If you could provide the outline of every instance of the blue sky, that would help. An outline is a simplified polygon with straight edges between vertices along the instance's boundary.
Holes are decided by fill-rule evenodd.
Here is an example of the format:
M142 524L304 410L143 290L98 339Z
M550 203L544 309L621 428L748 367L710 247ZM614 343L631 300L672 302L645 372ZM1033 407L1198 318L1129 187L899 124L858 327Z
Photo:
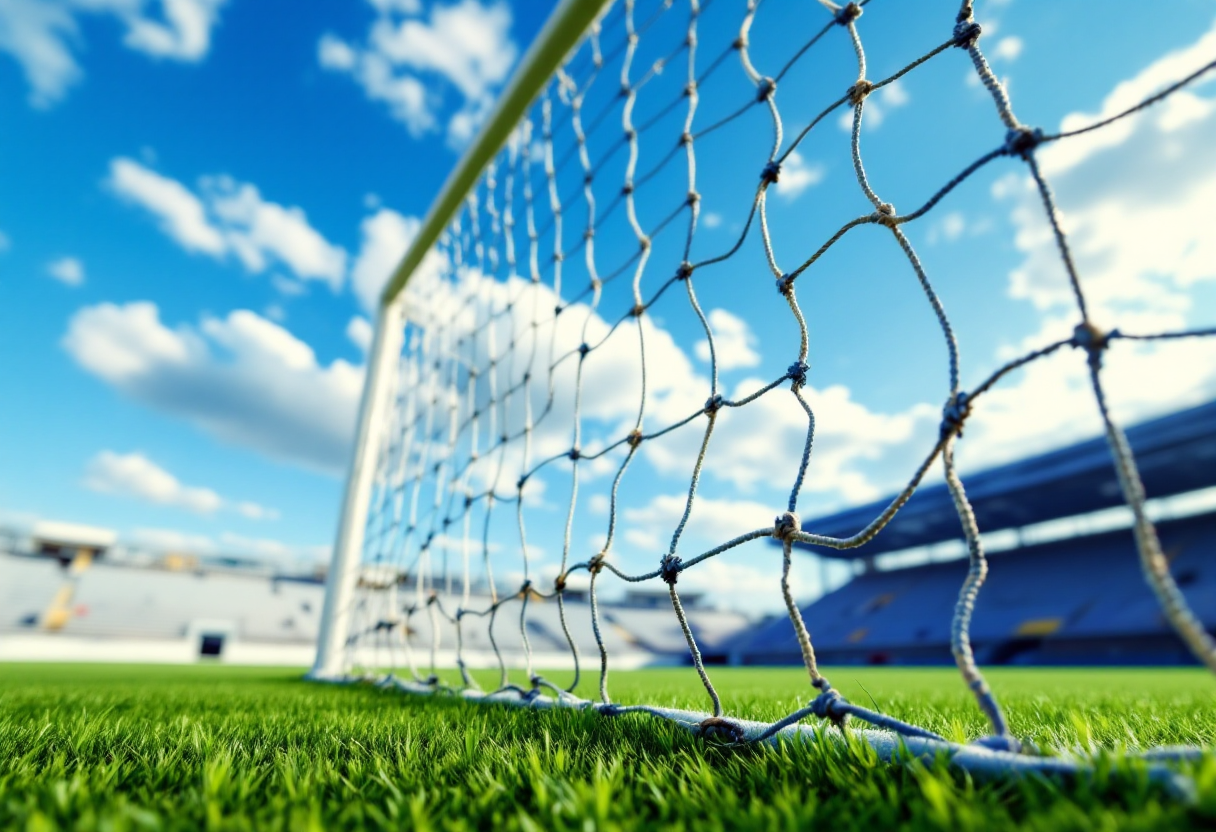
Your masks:
M285 556L321 557L332 536L362 365L369 303L498 90L544 21L541 5L410 0L308 3L257 0L0 0L0 351L0 506L8 523L45 517L111 526L146 541ZM1101 320L1133 332L1216 324L1216 249L1204 209L1216 196L1216 92L1210 76L1169 103L1096 138L1063 143L1042 152ZM804 516L879 496L904 478L936 426L947 383L940 336L907 265L885 231L874 226L849 236L798 287L813 339L810 384L820 408L822 446L803 507ZM1053 130L1117 111L1216 57L1216 7L1196 0L1162 11L1132 2L1037 4L1015 0L978 5L986 52L1024 122ZM908 232L954 320L972 385L1002 360L1069 331L1076 321L1021 164L1003 159L969 181ZM905 209L918 204L968 162L1001 143L1004 132L963 51L949 50L870 102L862 141L868 172L884 198ZM977 414L959 453L971 469L1096 432L1079 356L1065 356L1011 379ZM792 333L753 233L730 264L698 276L697 290L734 365L722 373L728 393L785 371ZM847 133L835 113L807 138L770 201L772 235L782 262L792 264L866 206L850 170ZM782 507L789 450L801 429L780 412L759 407L730 428L741 441L710 460L701 546L739 527ZM730 247L743 218L772 133L766 111L755 111L697 147L704 212L693 250L703 257ZM1189 343L1111 353L1111 385L1119 416L1134 419L1210 398L1216 390L1216 356L1210 344ZM874 1L859 23L874 80L949 37L953 4ZM856 61L842 29L836 29L783 80L777 95L788 138L855 79ZM653 456L630 482L625 563L648 564L669 527L687 465ZM751 32L753 61L769 74L828 18L821 6L805 0L767 0ZM656 307L655 326L672 337L664 366L704 378L695 323L684 304ZM751 88L732 55L703 94L697 126L747 100ZM700 24L702 62L735 37L743 4L715 0ZM662 216L684 191L680 164L638 200L644 223ZM688 15L679 2L639 47L639 66L669 51ZM705 579L751 588L762 578L759 549ZM639 117L682 83L678 61L637 97ZM593 540L602 518L589 498L579 516L579 541ZM537 530L537 547L552 556L564 512ZM607 405L589 431L609 435L620 415ZM624 248L609 235L598 251L605 264ZM662 153L643 139L641 170ZM657 251L649 282L671 269ZM687 391L670 381L671 413ZM563 503L556 479L546 503ZM629 299L608 293L604 310Z

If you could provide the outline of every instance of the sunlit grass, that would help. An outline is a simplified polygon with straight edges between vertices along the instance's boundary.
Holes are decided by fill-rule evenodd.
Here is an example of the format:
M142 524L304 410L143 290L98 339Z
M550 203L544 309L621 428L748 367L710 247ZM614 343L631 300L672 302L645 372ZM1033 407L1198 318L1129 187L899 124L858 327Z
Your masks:
M473 705L446 698L420 698L364 686L343 687L302 682L298 671L210 667L0 666L0 829L302 829L331 828L632 829L636 828L881 830L899 827L941 829L1183 829L1216 827L1216 757L1188 769L1198 784L1198 804L1182 806L1149 784L1141 766L1114 759L1091 778L1067 785L1039 780L978 784L938 766L888 766L861 744L825 747L791 743L779 749L725 749L709 746L678 729L640 716L609 719L578 712L535 712ZM1197 669L1171 670L1005 670L990 673L1017 733L1044 748L1133 748L1180 743L1216 746L1216 681ZM847 669L829 674L847 697L961 740L983 734L984 725L955 675L946 670ZM802 671L723 668L713 672L729 713L773 719L806 701L810 691ZM708 703L690 668L613 673L610 686L615 699L705 709ZM596 681L587 678L580 692L590 695Z

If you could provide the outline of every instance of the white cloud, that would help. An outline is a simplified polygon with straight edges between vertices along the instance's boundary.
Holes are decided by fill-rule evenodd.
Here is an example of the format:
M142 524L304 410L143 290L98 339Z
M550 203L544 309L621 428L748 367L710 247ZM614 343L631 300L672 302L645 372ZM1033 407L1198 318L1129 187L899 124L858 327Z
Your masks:
M178 507L202 514L212 514L223 506L224 500L213 490L201 487L187 486L140 453L122 454L107 450L99 453L88 464L83 482L85 487L96 492L139 499L158 504Z
M1216 280L1216 241L1205 218L1216 197L1216 107L1193 87L1186 94L1201 103L1183 103L1196 115L1179 122L1168 103L1090 134L1045 146L1037 154L1054 190L1090 312L1099 327L1145 333L1216 324L1210 311L1195 304L1194 287ZM1070 349L1013 377L978 403L972 427L961 447L970 460L1007 459L1096 434L1100 428L1083 354ZM1116 343L1105 356L1103 378L1117 417L1125 423L1216 397L1216 338L1168 343ZM995 183L994 195L1009 206L1021 262L1009 275L1009 296L1031 303L1042 315L1038 330L1004 348L998 358L1005 359L1069 335L1080 317L1036 188L1023 174L1011 174ZM1171 52L1113 89L1096 115L1075 113L1066 116L1061 127L1067 130L1116 113L1198 67L1216 50L1216 26L1189 47Z
M760 362L760 355L755 351L756 339L746 321L722 309L712 309L707 316L713 334L717 363L720 370L725 371L738 368L757 366ZM702 362L709 362L711 357L709 341L704 339L695 344L695 354Z
M0 253L8 251L11 247L11 241L7 234L0 230Z
M334 474L345 469L363 370L339 359L326 366L319 363L312 349L275 323L246 310L233 311L225 318L204 318L198 326L181 325L171 330L160 321L157 307L147 301L120 305L105 303L82 309L71 320L63 344L79 365L132 399L183 418L226 443L248 447L273 458Z
M894 415L875 412L853 399L848 387L833 385L821 391L808 386L803 391L816 416L814 449L803 491L805 504L815 503L815 513L844 502L861 502L875 498L898 481L917 460L932 447L933 434L940 419L940 408L920 403ZM704 471L707 479L721 481L749 493L761 485L785 492L794 483L808 427L807 416L789 390L782 386L741 408L725 408L719 412ZM704 421L696 420L659 441L643 443L642 450L661 472L687 476L704 432ZM695 410L695 399L672 396L656 409L655 424L667 424ZM765 385L764 379L748 378L735 385L732 398L738 399Z
M125 200L138 205L156 216L161 230L188 251L206 253L217 257L226 251L227 245L220 230L209 221L203 202L181 183L150 170L132 159L120 157L112 160L108 186Z
M141 500L157 504L182 508L199 514L210 515L223 508L228 508L249 519L277 519L279 515L277 511L249 501L234 503L223 498L212 489L185 485L170 473L139 452L123 454L106 450L97 454L87 465L83 485L96 492Z
M210 208L225 233L229 249L251 273L264 272L273 262L287 266L298 278L324 280L335 292L342 287L346 265L346 251L331 244L309 224L306 214L300 207L286 207L263 199L255 186L223 176L203 180L203 190Z
M278 519L280 515L278 511L253 502L245 501L235 503L233 507L236 512L247 519L260 520L273 520Z
M487 113L495 91L507 77L518 51L510 36L511 14L506 3L483 5L477 0L462 0L452 5L433 5L427 20L421 19L421 3L371 0L378 13L363 46L354 46L327 32L318 43L318 60L322 67L351 75L370 99L387 104L393 117L405 124L411 135L419 136L436 128L445 96L433 83L440 78L460 96L459 108L448 118L448 138L454 145L466 142Z
M707 229L714 229L719 227L722 225L723 219L719 213L713 212L706 212L702 218L702 222Z
M388 208L381 208L363 220L362 227L362 240L360 250L351 271L352 289L367 311L372 311L378 307L381 293L419 230L420 223L416 218L404 216ZM428 254L432 265L436 255Z
M351 318L346 329L347 338L365 354L371 344L374 333L372 324L366 317L356 315Z
M1168 53L1131 78L1119 84L1107 95L1097 113L1075 112L1065 116L1060 125L1062 131L1074 130L1124 111L1154 93L1189 74L1208 62L1216 51L1216 25L1191 45ZM1192 86L1178 98L1176 94L1150 110L1081 136L1057 143L1042 150L1040 156L1045 175L1050 176L1066 171L1104 149L1122 145L1136 135L1143 135L1146 121L1158 121L1159 128L1169 128L1188 123L1186 118L1178 119L1178 109L1196 111L1196 87ZM1208 75L1205 84L1210 84L1212 76Z
M1001 60L1014 61L1019 57L1024 47L1022 39L1016 36L1007 36L997 41L991 55L992 58Z
M83 285L85 278L85 270L83 264L77 257L63 257L50 262L47 267L47 273L54 279L69 286L76 287Z
M824 178L824 171L822 166L817 164L808 165L798 151L794 151L789 154L782 166L775 188L778 195L788 200L792 200L798 197L808 188L817 185Z
M140 13L125 12L121 15L129 28L124 41L128 47L159 58L167 58L185 61L198 61L209 52L211 31L217 22L219 10L227 0L161 0L160 4L162 20L157 20ZM135 8L144 7L144 3L123 2L119 0L115 4ZM100 0L76 0L88 4L95 4Z
M79 18L87 14L115 17L126 29L124 42L127 47L159 59L195 62L205 57L210 47L211 34L225 0L46 0L0 0L0 51L9 53L21 66L30 89L30 103L38 107L48 107L62 99L69 88L84 76L74 53L83 47Z
M341 287L345 274L347 255L344 249L330 243L310 225L304 210L264 200L256 187L225 176L205 177L199 195L181 183L147 168L132 159L120 157L112 160L108 186L123 199L144 209L157 218L160 229L188 251L204 253L217 258L232 255L251 273L261 273L276 265L286 266L300 280L322 280L336 291Z

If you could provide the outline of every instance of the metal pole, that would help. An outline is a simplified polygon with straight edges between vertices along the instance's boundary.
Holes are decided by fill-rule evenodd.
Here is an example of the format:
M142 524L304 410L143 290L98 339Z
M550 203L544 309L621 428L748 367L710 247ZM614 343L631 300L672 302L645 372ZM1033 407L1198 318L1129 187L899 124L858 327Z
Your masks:
M363 547L367 516L375 474L377 457L389 419L390 395L402 348L404 329L401 296L380 306L360 406L354 452L348 477L328 577L315 663L308 677L314 679L335 679L343 676L343 650L348 633L351 608Z

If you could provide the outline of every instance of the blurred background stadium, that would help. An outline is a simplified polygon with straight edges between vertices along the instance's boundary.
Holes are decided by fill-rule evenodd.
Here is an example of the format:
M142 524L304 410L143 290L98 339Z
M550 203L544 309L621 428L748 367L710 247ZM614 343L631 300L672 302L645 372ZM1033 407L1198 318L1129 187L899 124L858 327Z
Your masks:
M235 550L225 553L159 548L123 540L114 530L66 522L43 521L0 529L0 660L214 662L303 666L312 662L326 577L324 567L274 562ZM970 495L992 556L992 583L972 625L978 660L989 665L1192 664L1196 661L1170 628L1139 572L1130 527L1103 439L1096 438L978 472L970 478ZM825 592L802 609L819 653L828 664L949 664L949 617L966 564L955 512L944 484L921 489L881 536L852 553L799 549L803 558L819 560ZM1208 631L1216 631L1216 401L1135 425L1127 432L1138 459L1171 571ZM706 662L742 665L798 665L802 659L787 615L761 618L713 606L718 599L691 592L683 598ZM686 663L687 648L664 591L628 590L601 607L607 645L622 668ZM527 626L538 665L559 668L570 664L555 605L536 597ZM846 534L882 509L880 502L806 521L806 527L825 534ZM566 592L573 637L584 656L597 650L584 608L588 597L576 587ZM493 667L493 657L482 633L472 630L464 654L472 667ZM432 643L427 617L417 616L407 637L422 651ZM488 603L486 586L474 589L474 603ZM439 660L449 667L456 661L450 644Z

